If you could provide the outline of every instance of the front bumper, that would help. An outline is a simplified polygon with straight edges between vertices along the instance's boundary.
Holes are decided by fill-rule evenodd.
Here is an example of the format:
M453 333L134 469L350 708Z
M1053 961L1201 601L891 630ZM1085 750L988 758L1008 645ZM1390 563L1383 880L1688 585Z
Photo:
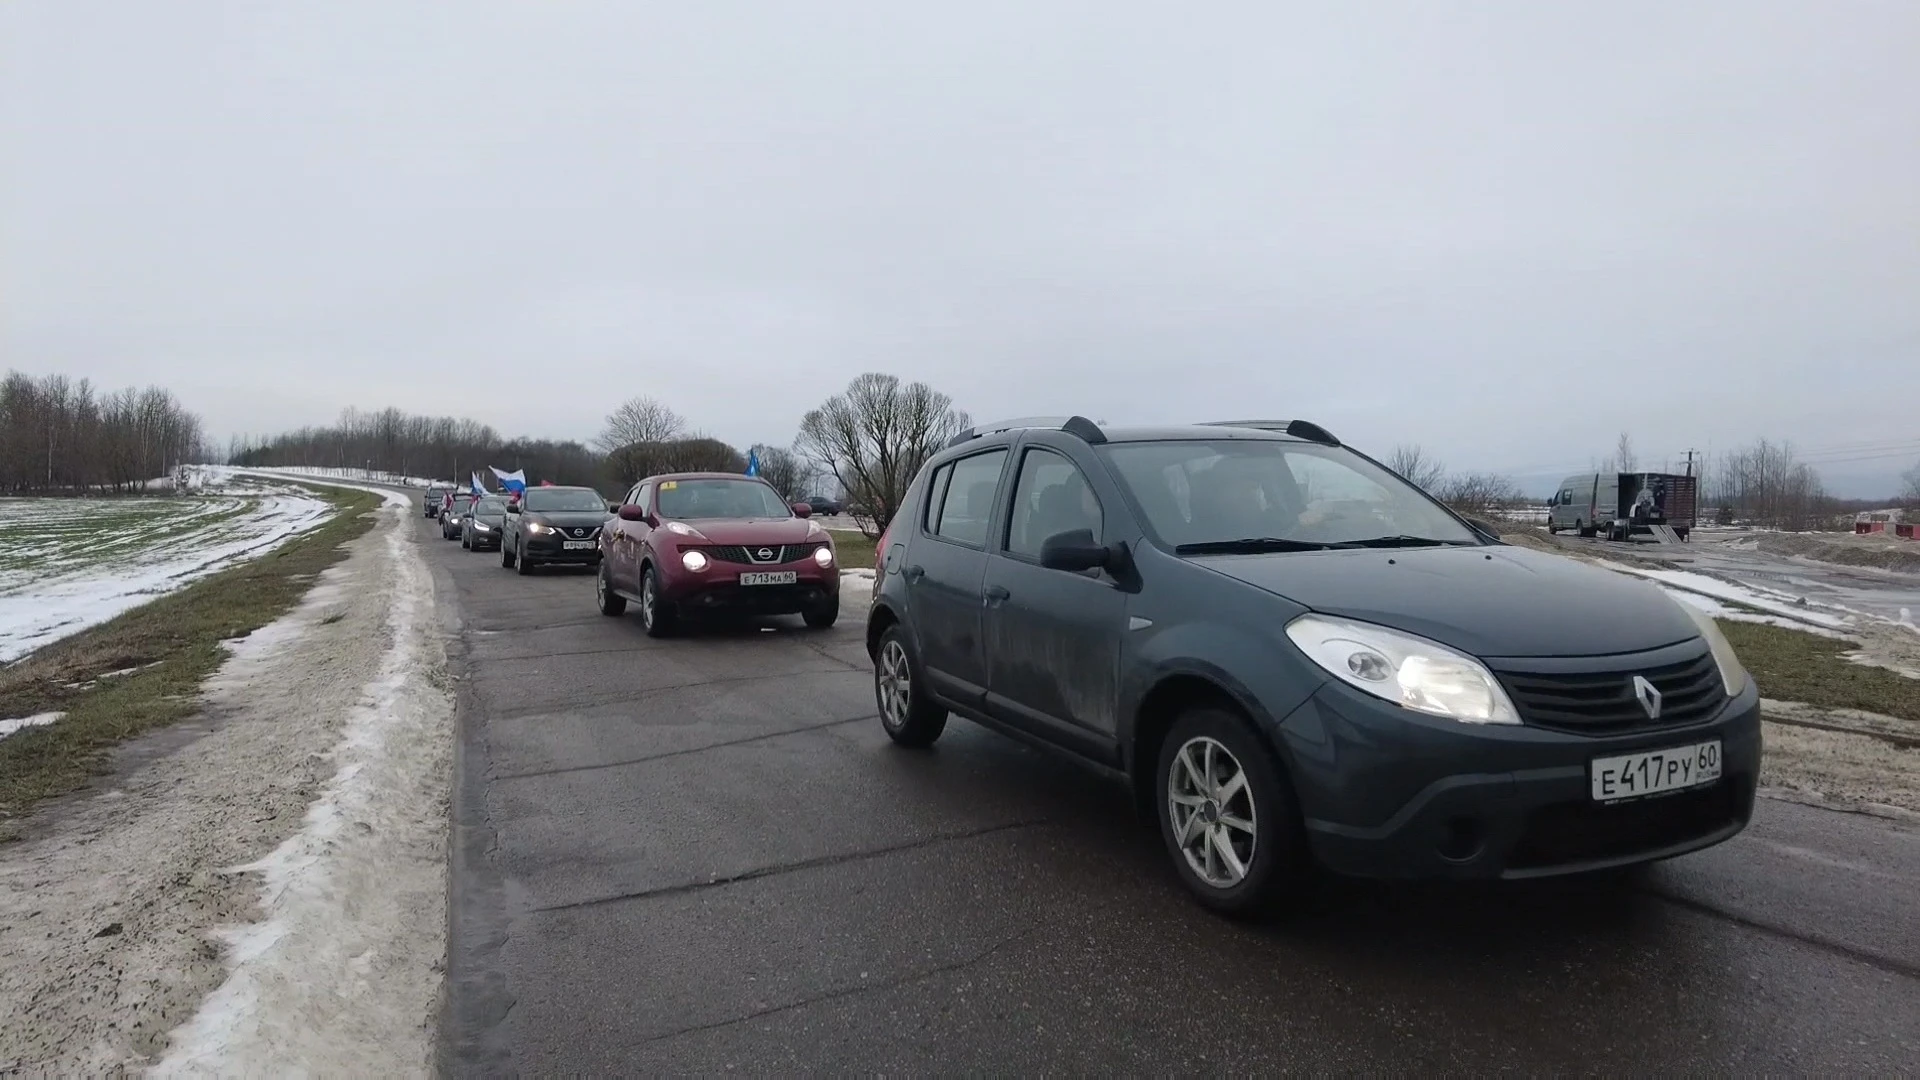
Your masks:
M703 571L693 572L677 566L663 574L663 597L681 610L691 613L774 615L803 613L837 601L839 589L839 566L821 567L810 558L779 564L744 564L714 560ZM794 572L796 581L791 584L742 585L742 574Z
M498 549L501 542L501 533L497 528L483 532L475 530L469 533L469 547L476 550Z
M538 563L556 564L598 565L602 556L597 537L577 538L556 533L540 534L525 533L520 539L518 557L529 558ZM586 543L586 548L567 548L568 543Z
M1712 846L1740 833L1751 818L1762 753L1758 694L1750 681L1747 689L1702 723L1599 737L1568 734L1527 726L1470 726L1404 710L1337 683L1326 685L1281 725L1314 857L1333 872L1368 878L1528 878L1590 871L1657 860ZM1595 758L1688 745L1714 739L1721 741L1722 776L1711 784L1628 802L1597 804L1591 797L1589 764Z

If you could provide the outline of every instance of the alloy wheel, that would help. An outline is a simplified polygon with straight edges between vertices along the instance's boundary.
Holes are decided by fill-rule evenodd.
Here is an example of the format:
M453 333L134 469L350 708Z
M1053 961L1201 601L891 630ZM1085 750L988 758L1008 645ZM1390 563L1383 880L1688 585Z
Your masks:
M1227 890L1244 880L1257 851L1258 819L1249 777L1241 763L1225 745L1208 736L1196 736L1183 744L1173 760L1166 786L1169 816L1176 843L1195 875L1210 887Z
M898 640L889 640L882 647L876 672L876 681L883 722L892 728L899 728L907 722L911 702L912 682L911 669L903 646Z
M648 571L643 575L641 613L643 624L650 630L653 626L655 621L656 591L655 581L652 572Z

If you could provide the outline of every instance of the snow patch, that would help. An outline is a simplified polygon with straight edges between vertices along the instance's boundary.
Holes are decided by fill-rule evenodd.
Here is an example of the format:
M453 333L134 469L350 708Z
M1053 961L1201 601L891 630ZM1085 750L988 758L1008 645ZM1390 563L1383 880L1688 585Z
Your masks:
M4 738L26 728L50 725L66 716L66 712L48 712L25 717L12 719L0 719L0 738Z
M1849 635L1821 625L1729 606L1709 596L1663 586L1662 591L1677 600L1716 619L1778 626L1803 632L1836 639L1847 640Z
M1706 575L1689 571L1648 569L1605 560L1595 560L1599 565L1616 572L1649 579L1668 587L1668 592L1679 591L1723 601L1753 609L1787 620L1797 629L1809 624L1831 630L1845 628L1855 621L1854 614L1835 614L1825 605L1812 604L1801 598L1752 586L1737 585ZM1728 618L1738 618L1738 614L1728 614Z
M430 1065L431 1022L444 946L445 782L450 763L450 702L437 677L431 581L413 546L403 513L389 509L388 547L394 575L385 628L391 639L331 755L337 770L309 809L298 832L262 858L231 871L260 874L263 921L217 934L228 946L229 977L171 1037L171 1048L156 1073L265 1074L295 1069L347 1075L425 1073ZM239 643L225 676L244 679L248 665L281 650L301 631L293 626ZM304 605L307 623L327 605L326 581Z
M843 608L850 606L864 607L870 604L875 583L875 570L868 568L842 569L840 573L840 601Z

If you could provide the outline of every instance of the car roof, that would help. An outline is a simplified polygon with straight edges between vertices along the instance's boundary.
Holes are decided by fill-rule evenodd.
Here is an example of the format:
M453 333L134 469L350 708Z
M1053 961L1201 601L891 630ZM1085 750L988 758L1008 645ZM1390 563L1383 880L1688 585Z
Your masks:
M1305 444L1311 441L1276 431L1211 425L1167 425L1153 426L1101 428L1106 444L1175 441L1263 441ZM1060 430L1055 428L1034 427L1009 429L990 433L945 449L963 454L971 448L984 448L1003 445L1022 433L1042 433Z
M641 483L669 480L714 479L741 480L766 483L763 478L732 472L704 471L659 474L642 479Z

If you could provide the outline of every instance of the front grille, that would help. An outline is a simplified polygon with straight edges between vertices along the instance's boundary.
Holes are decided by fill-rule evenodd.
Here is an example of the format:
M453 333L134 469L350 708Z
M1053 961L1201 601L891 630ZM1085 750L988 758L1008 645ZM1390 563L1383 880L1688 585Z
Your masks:
M598 537L601 530L601 526L565 526L556 528L556 534L569 540L593 539Z
M1534 726L1578 734L1607 735L1680 726L1708 719L1725 701L1724 687L1711 654L1701 642L1697 655L1648 667L1624 666L1605 671L1557 672L1495 671L1525 722ZM1651 719L1635 694L1634 677L1644 676L1660 693L1660 716Z
M1740 820L1748 803L1751 778L1728 776L1710 786L1610 806L1585 800L1544 806L1533 812L1507 860L1511 869L1538 869L1635 856L1706 837Z
M715 545L702 548L710 557L718 561L742 564L763 565L779 564L804 559L818 544L807 544L769 545Z

